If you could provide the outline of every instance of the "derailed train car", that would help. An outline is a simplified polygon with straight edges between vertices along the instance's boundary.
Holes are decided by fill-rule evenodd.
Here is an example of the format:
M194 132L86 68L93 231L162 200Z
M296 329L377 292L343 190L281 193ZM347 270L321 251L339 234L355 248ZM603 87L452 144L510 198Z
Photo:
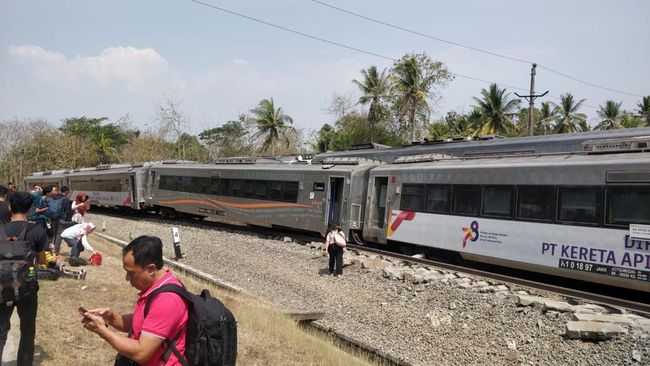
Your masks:
M459 254L465 259L649 292L650 288L650 138L597 142L585 146L590 153L537 155L511 157L457 158L438 155L429 155L398 159L396 163L372 168L369 179L369 203L365 218L364 237L371 241L405 243ZM604 153L613 148L615 153Z

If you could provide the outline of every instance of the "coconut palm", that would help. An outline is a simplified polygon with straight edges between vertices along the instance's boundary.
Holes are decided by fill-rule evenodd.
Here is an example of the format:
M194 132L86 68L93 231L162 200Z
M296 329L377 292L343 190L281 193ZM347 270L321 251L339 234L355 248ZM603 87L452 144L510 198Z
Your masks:
M587 124L587 115L577 112L586 100L582 99L576 103L572 94L570 93L560 95L560 102L555 109L556 114L555 119L555 133L570 133L584 131L588 131L589 127Z
M516 128L511 117L521 101L517 99L508 99L509 94L505 93L506 89L498 89L497 83L492 83L488 90L481 89L482 99L473 97L477 104L475 108L480 115L478 128L476 133L480 135L493 134L508 134L515 131Z
M604 105L599 106L599 110L597 112L598 116L602 119L598 125L594 127L594 129L601 130L617 129L621 127L621 119L623 114L620 108L623 102L617 102L611 100L607 100Z
M640 117L644 119L645 121L646 126L650 126L650 96L646 96L642 98L642 99L637 105L639 108L638 112L639 116Z
M373 142L373 136L374 128L385 113L385 109L382 103L383 99L387 97L390 90L390 85L385 69L380 73L378 73L376 66L372 66L366 70L362 70L363 81L359 81L355 79L352 82L356 84L362 92L362 96L359 98L358 103L364 105L370 103L367 118L370 141Z
M552 124L558 112L557 105L551 102L542 102L540 110L540 119L537 128L539 134L547 135L552 133L553 128Z
M280 140L286 141L287 148L290 144L289 133L295 129L291 126L293 119L284 113L281 107L275 108L273 98L262 100L257 107L250 111L254 115L253 119L257 126L258 131L254 135L255 139L265 136L260 152L266 152L270 149L271 155L275 155L275 148Z

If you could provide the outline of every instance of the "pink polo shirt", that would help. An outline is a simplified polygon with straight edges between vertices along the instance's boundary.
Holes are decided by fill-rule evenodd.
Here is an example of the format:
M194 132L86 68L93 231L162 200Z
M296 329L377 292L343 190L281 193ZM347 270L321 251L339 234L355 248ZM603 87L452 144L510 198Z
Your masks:
M149 294L159 287L168 284L175 284L181 286L182 284L173 274L170 270L166 270L164 276L151 286L148 290L141 292L135 306L132 321L133 333L132 338L138 340L142 332L148 333L162 339L167 339L172 340L178 332L182 332L175 346L183 355L185 350L186 330L185 330L188 317L187 303L177 294L168 292L161 293L156 296L151 305L147 317L144 317L144 311ZM156 366L163 365L168 366L181 364L172 352L167 362L161 360L163 350L167 346L163 346L143 365L152 366Z

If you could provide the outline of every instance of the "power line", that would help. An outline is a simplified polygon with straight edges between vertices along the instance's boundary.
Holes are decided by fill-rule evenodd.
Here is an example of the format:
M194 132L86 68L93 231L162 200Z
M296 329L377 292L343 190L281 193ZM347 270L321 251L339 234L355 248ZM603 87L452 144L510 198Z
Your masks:
M398 61L395 58L379 54L326 39L321 37L315 36L269 22L230 10L198 0L189 0L197 4L211 8L252 21L275 28L308 38L339 47L358 52L364 54L373 56L392 61ZM525 88L487 80L459 73L449 72L451 75L462 78L489 84L495 84L513 89L524 91L528 91ZM560 100L560 98L555 96L549 96L555 99ZM596 107L585 105L586 107L596 108Z
M448 40L438 37L433 36L396 25L372 18L317 0L310 0L313 2L332 9L379 24L406 32L444 43L501 58L528 64L533 64L535 62L498 53ZM542 65L540 64L536 64L541 68L561 76L584 84L590 86L617 93L637 97L644 97L637 94L626 92L603 86L583 80Z

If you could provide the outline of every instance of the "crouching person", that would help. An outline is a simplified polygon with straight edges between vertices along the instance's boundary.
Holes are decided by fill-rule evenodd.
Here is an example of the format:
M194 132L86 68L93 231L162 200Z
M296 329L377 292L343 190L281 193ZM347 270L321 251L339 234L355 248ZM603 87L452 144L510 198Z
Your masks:
M88 235L94 231L95 225L91 223L83 223L79 224L76 224L66 229L61 233L61 237L71 248L71 253L70 258L78 258L82 250L87 250L94 254L95 252L88 240Z
M186 336L186 326L188 319L188 306L180 295L172 292L163 292L155 296L146 314L145 309L150 294L161 286L171 284L182 286L181 282L176 278L170 270L163 268L162 242L159 238L150 236L140 236L127 245L122 252L123 267L126 272L126 279L135 288L140 291L132 314L116 314L109 308L98 308L83 313L83 327L97 334L109 343L118 353L115 365L128 365L132 361L141 365L182 365L176 354L184 355ZM108 326L130 335L124 336L110 330ZM175 353L167 344L174 343Z

